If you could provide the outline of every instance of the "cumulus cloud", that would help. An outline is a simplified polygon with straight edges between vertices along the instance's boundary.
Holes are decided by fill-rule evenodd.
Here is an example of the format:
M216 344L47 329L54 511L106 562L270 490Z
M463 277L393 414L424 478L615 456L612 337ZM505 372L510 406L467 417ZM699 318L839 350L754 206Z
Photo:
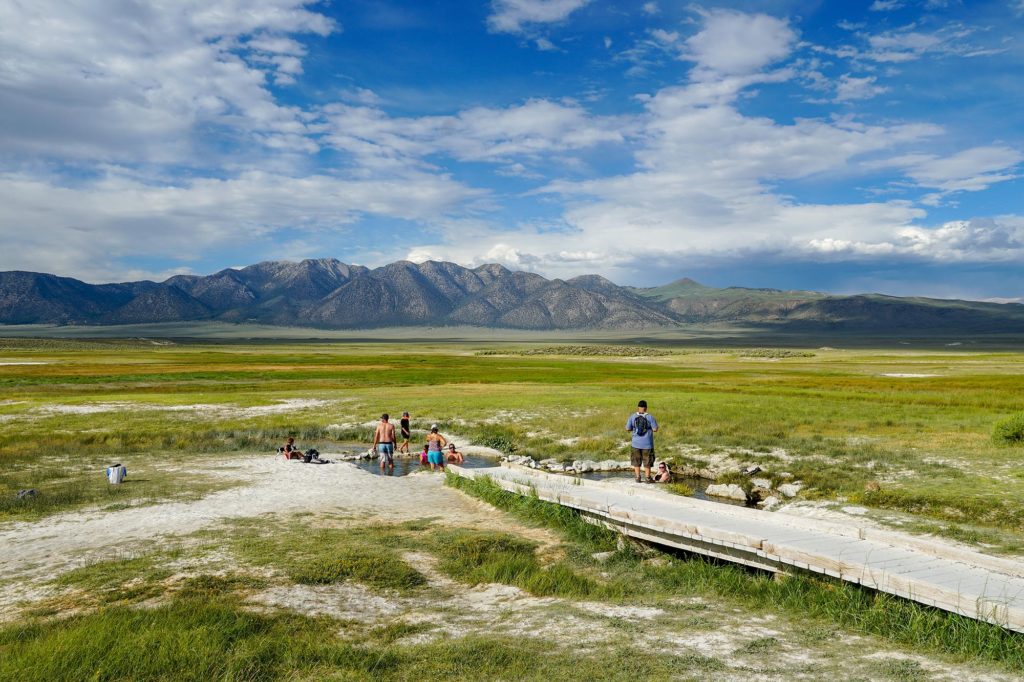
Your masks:
M685 41L685 57L697 63L697 71L706 78L713 78L722 75L743 75L756 72L788 56L797 40L797 34L786 21L763 14L750 14L729 10L712 10L703 13L703 29Z
M228 180L204 178L173 186L153 186L114 172L97 181L73 187L59 186L47 178L16 174L0 175L0 203L4 204L6 224L32 227L5 234L5 250L0 255L0 269L25 269L59 273L105 282L124 269L120 258L176 258L184 262L200 258L206 250L229 246L242 250L283 229L305 231L346 231L364 215L428 222L459 211L466 202L482 194L444 176L414 172L390 179L347 180L323 175L295 177L250 170Z
M875 84L878 78L874 76L862 77L854 77L848 74L843 74L836 85L835 102L846 102L857 100L869 99L889 91L888 87Z
M306 0L259 0L241 5L233 0L185 0L173 3L150 3L137 0L113 4L43 1L28 3L5 3L0 10L0 147L13 154L93 161L187 162L200 153L202 137L223 134L252 143L311 149L306 120L298 108L279 105L267 87L268 76L285 85L302 72L303 48L287 34L328 34L339 29L335 22L305 8Z
M876 12L893 11L901 8L905 5L899 0L875 0L869 8L870 11Z
M947 263L973 262L1006 263L1019 262L1024 256L1024 216L1007 215L994 218L950 221L933 228L909 226L899 230L888 240L871 242L862 240L829 238L812 241L809 245L812 249L835 256L858 257L894 256L919 258Z
M807 177L819 173L855 170L858 160L870 154L901 148L938 134L941 129L928 124L868 126L851 119L800 120L788 125L742 114L734 105L744 89L764 78L786 76L761 74L665 88L645 101L645 112L636 135L635 172L577 182L553 181L540 191L563 199L567 207L561 218L573 236L528 225L513 232L500 230L466 239L455 239L427 250L433 255L477 263L481 253L513 265L564 276L596 271L611 273L642 267L640 262L695 263L708 258L733 260L765 254L816 257L827 251L842 256L848 243L872 244L880 254L892 251L887 245L901 232L926 216L924 211L904 200L856 204L798 204L772 190L773 182ZM642 257L622 241L626 234L642 239L645 246ZM514 253L494 246L514 244Z
M588 4L589 0L494 0L491 4L491 13L487 19L488 28L493 32L517 34L523 32L532 25L556 23L565 20L571 13Z

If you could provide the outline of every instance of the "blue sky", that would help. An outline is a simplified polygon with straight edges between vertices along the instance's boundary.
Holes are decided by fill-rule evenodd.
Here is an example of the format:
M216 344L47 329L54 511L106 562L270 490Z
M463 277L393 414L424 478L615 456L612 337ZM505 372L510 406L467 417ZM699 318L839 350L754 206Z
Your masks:
M704 2L570 0L408 1L195 0L99 3L13 0L0 8L0 269L38 270L98 281L166 277L177 272L205 273L264 260L327 257L373 266L397 260L445 259L471 266L491 261L557 278L597 272L619 283L648 286L687 276L709 284L1017 300L1024 295L1024 0L928 0Z

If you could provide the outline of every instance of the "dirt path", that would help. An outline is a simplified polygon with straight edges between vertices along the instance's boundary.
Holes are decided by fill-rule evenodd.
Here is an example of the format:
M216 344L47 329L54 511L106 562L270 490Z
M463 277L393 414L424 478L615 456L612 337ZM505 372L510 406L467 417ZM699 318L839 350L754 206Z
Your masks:
M31 522L18 522L0 527L0 574L10 579L30 571L44 569L51 574L98 559L152 551L153 541L162 537L187 534L229 518L241 518L273 513L319 513L350 514L366 520L395 521L455 514L463 525L485 524L496 515L493 509L444 486L444 476L424 472L402 477L378 476L348 464L308 465L263 455L238 458L204 472L248 483L211 494L198 501L165 503L112 511L86 510L66 513Z

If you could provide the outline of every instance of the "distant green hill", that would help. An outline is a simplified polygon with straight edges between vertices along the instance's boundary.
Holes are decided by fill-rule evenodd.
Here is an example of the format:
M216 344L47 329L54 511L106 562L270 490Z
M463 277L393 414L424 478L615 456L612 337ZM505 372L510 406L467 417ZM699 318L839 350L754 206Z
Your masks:
M995 333L1024 331L1024 305L909 297L897 297L874 294L840 296L811 291L743 288L739 287L717 288L706 286L686 277L661 287L628 289L637 296L660 303L682 320L691 323L723 322L873 332L916 330L934 330Z

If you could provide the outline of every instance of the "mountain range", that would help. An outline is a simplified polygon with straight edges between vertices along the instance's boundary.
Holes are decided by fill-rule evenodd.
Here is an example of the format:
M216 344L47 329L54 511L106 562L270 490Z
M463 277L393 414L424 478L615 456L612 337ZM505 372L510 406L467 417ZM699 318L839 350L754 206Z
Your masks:
M49 274L18 271L0 272L0 324L104 325L217 320L230 322L329 328L367 328L393 326L468 326L541 330L666 328L695 323L729 323L781 328L862 331L905 331L1024 332L1024 305L921 298L902 298L874 294L842 296L806 291L706 287L687 278L656 288L623 287L595 274L566 280L551 279L489 263L472 269L446 262L397 262L373 269L329 259L312 259L299 262L265 262L204 276L178 275L161 282L146 281L97 285Z

